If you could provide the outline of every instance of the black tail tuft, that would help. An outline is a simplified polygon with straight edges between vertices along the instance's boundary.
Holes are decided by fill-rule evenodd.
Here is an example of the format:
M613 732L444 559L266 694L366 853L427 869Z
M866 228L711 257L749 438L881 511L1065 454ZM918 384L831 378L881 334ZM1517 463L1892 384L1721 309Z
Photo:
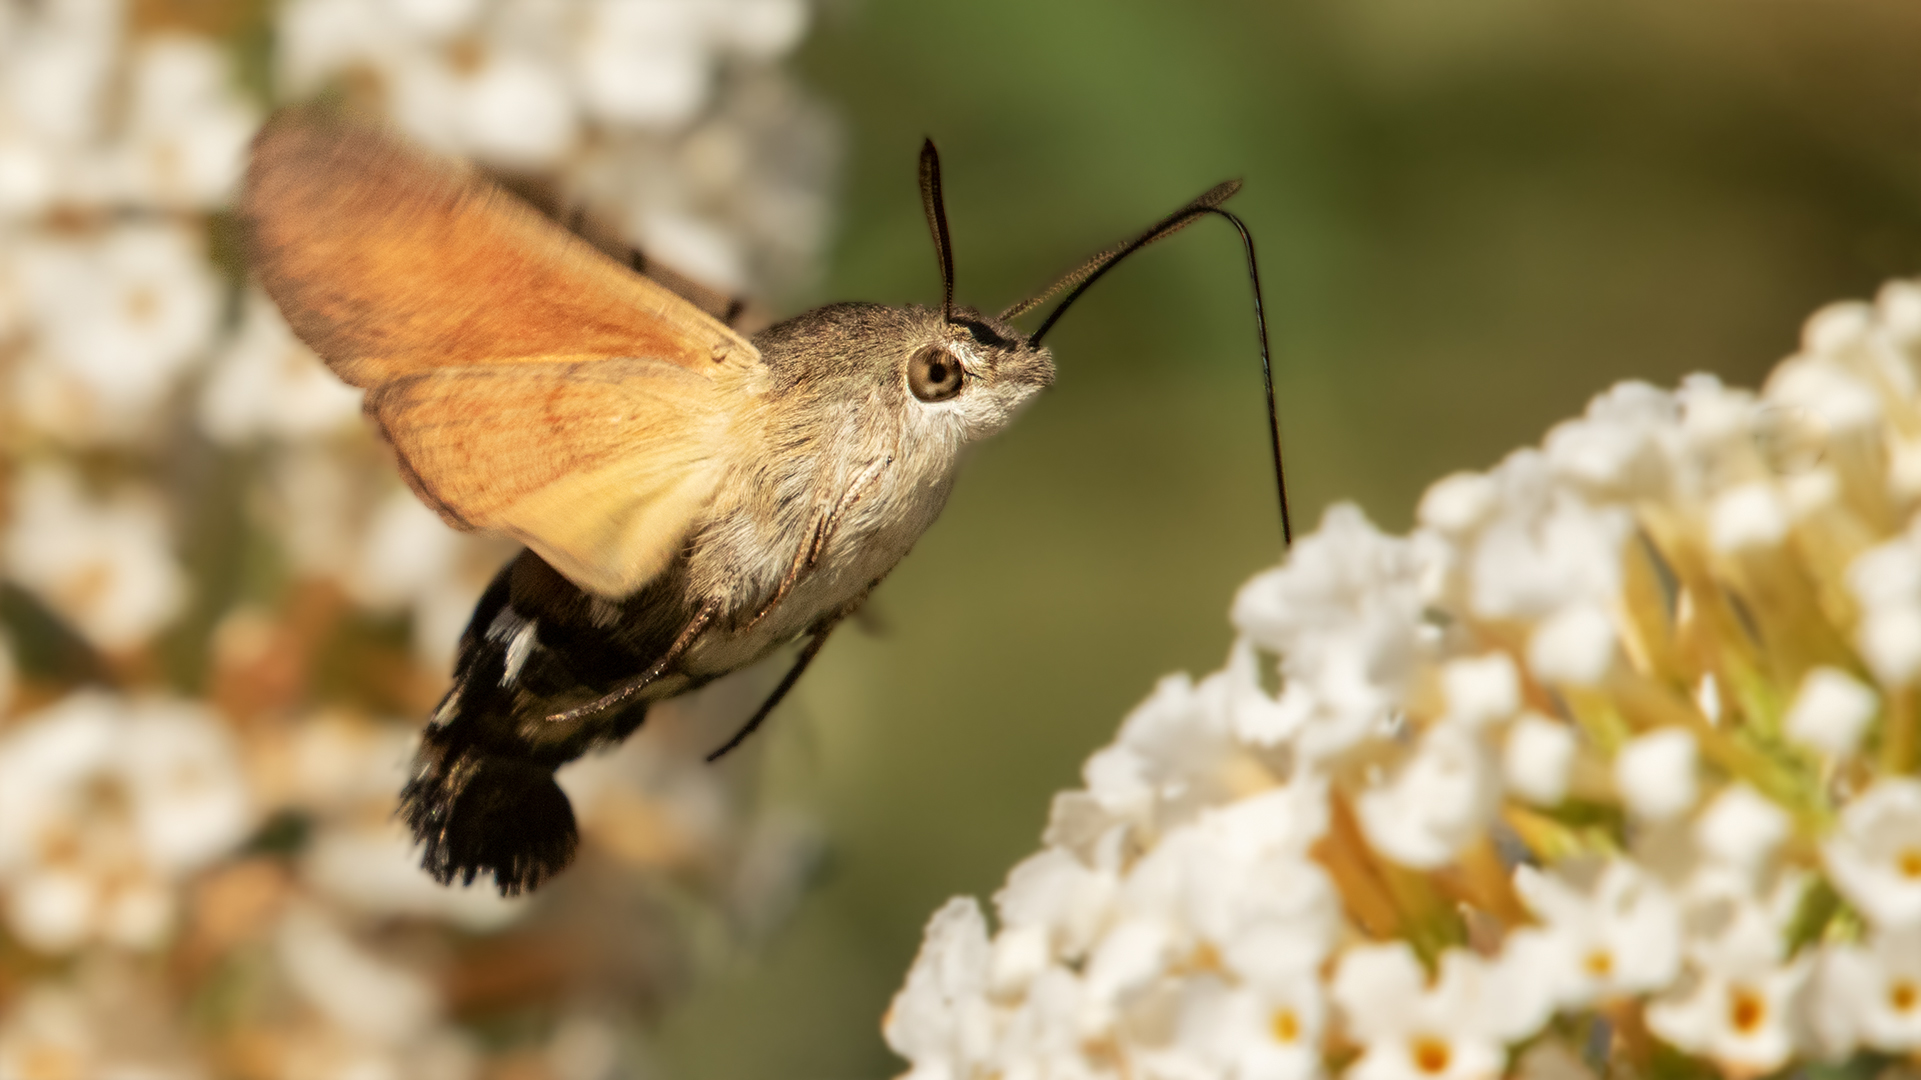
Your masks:
M425 848L421 865L440 882L470 884L479 876L491 873L501 894L508 897L535 888L571 863L579 839L573 811L552 770L535 761L491 755L471 746L452 752L436 746L431 731L416 760L414 775L402 791L400 814Z

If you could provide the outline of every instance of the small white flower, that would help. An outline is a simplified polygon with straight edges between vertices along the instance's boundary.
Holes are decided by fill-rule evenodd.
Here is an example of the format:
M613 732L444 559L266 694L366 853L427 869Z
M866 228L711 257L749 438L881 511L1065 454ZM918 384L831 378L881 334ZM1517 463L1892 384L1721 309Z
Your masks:
M1463 554L1469 580L1465 598L1472 613L1491 619L1540 619L1562 610L1594 604L1602 598L1619 594L1620 548L1632 533L1632 520L1621 507L1592 504L1557 485L1545 456L1531 449L1515 451L1491 474L1501 494L1500 512L1480 530Z
M1610 860L1586 888L1578 888L1563 877L1522 866L1515 873L1515 887L1531 911L1543 920L1552 948L1554 975L1551 980L1560 1006L1582 1008L1599 1001L1651 992L1665 987L1676 976L1681 958L1681 909L1669 892L1656 880L1624 859Z
M0 1075L15 1080L196 1080L207 1075L202 1063L194 1060L181 1040L152 1030L152 1019L171 1018L176 1007L156 980L140 979L109 969L76 978L48 977L18 982L0 1024Z
M377 955L352 940L340 927L316 909L299 905L283 916L275 940L277 957L290 982L307 1002L344 1030L379 1043L398 1043L420 1036L434 1023L441 1008L438 992L426 978Z
M1342 753L1378 728L1403 698L1420 647L1422 565L1413 543L1381 534L1354 506L1343 504L1329 507L1318 530L1295 544L1284 567L1256 577L1240 590L1233 608L1233 621L1250 640L1281 657L1285 685L1278 707L1301 719L1292 747L1312 761Z
M1307 859L1308 848L1326 831L1325 792L1319 785L1305 783L1273 790L1206 811L1197 820L1172 831L1134 865L1122 887L1116 910L1125 918L1138 919L1169 932L1170 947L1184 952L1207 946L1244 979L1282 983L1319 965L1338 939L1339 913L1337 895L1324 870ZM1090 966L1089 986L1096 982Z
M233 88L227 59L213 42L170 33L143 40L133 57L129 137L121 152L122 184L136 201L167 206L214 207L227 201L243 170L247 146L259 120L256 110Z
M1040 929L1052 952L1076 960L1082 959L1109 919L1120 883L1114 873L1090 868L1062 848L1050 847L1016 865L994 899L1002 924L1012 930Z
M787 52L796 45L807 27L808 6L800 0L735 0L730 10L725 8L718 11L710 32L729 49L747 57L765 60Z
M1535 629L1527 644L1529 669L1545 682L1582 686L1599 684L1612 666L1616 651L1616 634L1612 622L1604 611L1590 604L1576 604L1554 614Z
M1090 1028L1112 1027L1135 996L1166 975L1170 966L1184 953L1181 927L1154 914L1124 918L1109 928L1091 952L1083 976L1086 992L1083 1023Z
M1698 973L1688 991L1652 1002L1646 1012L1648 1027L1658 1036L1685 1051L1706 1056L1724 1068L1750 1074L1770 1072L1786 1063L1797 1047L1800 1002L1812 965L1812 957L1805 955L1785 965L1738 971L1714 969Z
M1811 996L1816 1022L1831 1054L1844 1055L1861 1045L1896 1054L1921 1048L1921 936L1909 931L1876 934L1867 945L1838 945L1823 950L1816 990Z
M954 898L930 919L921 948L902 990L894 998L883 1023L883 1034L890 1048L916 1064L916 1071L934 1069L921 1075L963 1078L971 1076L973 1064L989 1058L996 1025L992 1008L987 999L992 959L984 918L977 903L968 898Z
M464 136L476 155L511 167L530 168L550 165L570 149L576 138L577 123L573 103L557 73L535 63L504 57L492 60L468 78L457 115Z
M1557 806L1566 796L1570 773L1577 753L1578 742L1572 728L1567 724L1532 713L1524 713L1511 727L1506 737L1502 761L1503 781L1507 788L1529 801L1542 806Z
M658 251L662 260L718 289L738 289L747 287L748 278L743 245L737 236L718 222L693 214L663 209L651 209L631 216L628 222L628 231L650 252Z
M490 561L478 557L484 550L477 539L459 534L404 489L396 489L374 511L346 586L356 600L373 608L409 608L413 616L414 645L419 656L443 668L450 665L457 642L486 583L476 570L491 576Z
M165 875L177 875L205 864L243 840L254 824L255 813L232 735L201 705L150 699L134 703L124 729L118 736L119 771L131 801L137 830L147 862Z
M220 287L202 253L202 241L179 225L147 223L119 225L100 237L77 240L39 240L20 246L17 266L29 303L34 340L29 362L17 374L21 410L40 428L63 439L122 443L149 430L153 412L186 369L204 351L219 315Z
M1790 833L1793 824L1787 814L1746 784L1737 783L1729 786L1713 799L1693 823L1693 836L1697 845L1708 855L1729 865L1749 871L1758 869Z
M1417 512L1418 520L1424 525L1450 535L1466 534L1481 524L1496 508L1499 496L1495 482L1483 473L1462 472L1453 474L1432 484L1423 496Z
M1163 828L1190 817L1201 807L1218 801L1231 790L1229 765L1241 754L1233 739L1231 706L1236 688L1226 673L1216 673L1197 686L1183 674L1162 679L1148 699L1130 713L1114 743L1093 755L1082 769L1089 794L1114 820L1126 820Z
M87 196L78 184L81 160L99 137L106 92L112 75L119 28L115 17L90 26L48 10L39 19L26 19L0 39L0 214L28 217L41 213L57 200Z
M1664 728L1636 737L1621 749L1614 761L1615 784L1629 810L1638 817L1652 821L1665 821L1686 813L1698 799L1697 744L1692 734L1680 728Z
M1883 414L1879 396L1872 387L1830 360L1804 354L1782 363L1769 377L1763 392L1769 400L1806 409L1838 434L1859 431L1879 423Z
M408 30L425 38L442 39L462 31L472 26L481 9L481 0L390 0L393 12Z
M1724 552L1734 552L1750 548L1771 548L1779 546L1787 536L1790 524L1787 511L1772 485L1764 482L1752 482L1724 491L1715 501L1710 512L1710 538L1715 549Z
M1450 950L1442 955L1439 976L1430 987L1425 972L1405 942L1359 946L1345 952L1332 979L1331 993L1350 1035L1365 1046L1361 1057L1345 1075L1357 1080L1476 1080L1498 1076L1505 1061L1505 1041L1527 1035L1547 1014L1532 1008L1536 1003L1510 999L1496 966L1461 950Z
M1866 607L1921 604L1921 550L1908 542L1907 536L1899 536L1867 550L1855 558L1848 568L1848 583L1856 599Z
M183 609L187 594L186 577L173 556L164 513L157 499L137 490L123 488L107 500L94 500L82 492L78 479L63 467L37 466L24 470L16 483L12 516L5 538L4 561L10 576L32 591L96 645L109 651L135 647L172 620Z
M1408 866L1425 869L1441 866L1469 841L1481 834L1497 808L1499 791L1491 752L1477 735L1454 723L1440 723L1423 734L1417 754L1386 785L1365 791L1357 801L1357 809L1370 843L1385 856Z
M1901 687L1910 684L1921 672L1921 550L1910 536L1902 535L1862 552L1847 569L1848 587L1862 607L1862 617L1856 629L1856 643L1870 670L1884 686Z
M386 14L391 9L374 0L293 0L279 7L276 41L278 52L275 75L283 96L291 100L308 96L336 73L359 64L368 64L399 44Z
M251 830L256 819L230 734L201 706L156 699L126 701L97 691L73 695L19 723L0 744L0 886L6 891L6 917L14 935L42 952L65 952L97 938L137 949L157 946L171 927L176 902L170 884L229 850Z
M1279 992L1231 985L1213 977L1187 979L1180 988L1172 1037L1165 1045L1149 1048L1139 1055L1146 1075L1173 1077L1234 1077L1243 1080L1309 1080L1322 1074L1320 1047L1326 1007L1318 981L1303 977Z
M644 0L602 0L589 6L579 45L577 76L584 101L597 115L612 122L647 127L675 128L692 118L707 99L713 79L701 11L695 5Z
M1886 604L1868 608L1857 626L1856 643L1870 670L1883 685L1892 688L1902 688L1912 684L1921 673L1921 605Z
M1549 432L1542 447L1555 474L1592 493L1610 495L1656 494L1663 488L1667 469L1662 436L1673 428L1677 411L1674 395L1642 382L1626 381L1593 398L1582 418L1561 423Z
M1844 757L1854 753L1868 725L1879 709L1879 701L1873 691L1845 672L1829 667L1816 667L1807 673L1787 713L1785 724L1787 733L1796 740L1832 757Z
M273 303L259 292L250 292L240 333L213 365L201 395L199 414L203 430L221 442L236 443L263 436L305 438L337 432L358 423L362 393L335 378L315 355L293 335Z
M1921 781L1903 777L1883 777L1843 810L1838 828L1822 847L1825 865L1836 888L1878 928L1890 931L1921 925Z
M1450 660L1442 666L1441 677L1449 718L1473 727L1507 719L1515 714L1521 706L1519 675L1512 660L1505 652L1494 652L1483 656Z
M1090 1080L1107 1074L1084 1059L1085 1040L1081 1020L1085 1010L1083 983L1074 973L1060 966L1052 966L1035 979L1015 1006L995 1018L1002 1025L990 1062L979 1066L981 1074L999 1074L1012 1080L1040 1080L1047 1077L1084 1078ZM949 1058L917 1059L909 1076L930 1080L970 1075Z
M990 988L995 997L1008 998L1024 993L1052 964L1052 952L1049 939L1049 928L1043 925L1029 924L1003 928L993 940L990 979Z
M486 47L474 61L455 67L437 53L412 55L393 69L392 112L403 128L425 144L450 152L469 154L508 168L524 170L551 168L573 149L578 137L578 117L561 72L504 47Z

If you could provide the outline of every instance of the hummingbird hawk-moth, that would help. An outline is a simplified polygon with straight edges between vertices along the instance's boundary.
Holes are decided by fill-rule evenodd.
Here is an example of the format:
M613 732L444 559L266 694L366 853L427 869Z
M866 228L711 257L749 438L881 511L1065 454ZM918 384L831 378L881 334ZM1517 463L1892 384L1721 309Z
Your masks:
M685 693L804 638L791 670L718 757L755 729L799 678L834 629L909 550L944 506L962 448L1001 429L1056 373L1042 337L1079 294L1128 253L1214 213L1246 229L1219 206L1240 184L1221 183L1129 243L1104 251L1032 298L994 317L954 303L952 257L933 143L923 145L919 179L944 286L939 307L834 303L745 335L659 281L617 261L472 170L431 157L371 128L304 109L276 116L256 139L241 205L253 270L296 334L343 380L366 391L364 406L413 492L454 528L495 532L525 545L484 592L460 643L453 683L426 726L399 811L424 847L423 867L443 883L491 874L503 894L533 888L569 863L578 840L572 809L553 777L558 766L634 732L652 702ZM1019 332L1010 320L1071 289L1033 334Z

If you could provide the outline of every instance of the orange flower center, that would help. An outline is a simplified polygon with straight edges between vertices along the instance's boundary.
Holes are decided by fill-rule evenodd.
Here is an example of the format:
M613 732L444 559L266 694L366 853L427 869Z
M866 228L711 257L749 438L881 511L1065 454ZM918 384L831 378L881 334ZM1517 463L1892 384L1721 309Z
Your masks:
M1901 874L1908 879L1921 879L1921 849L1911 847L1902 850L1897 857L1896 864Z
M1730 990L1729 1007L1729 1023L1740 1034L1752 1034L1764 1024L1767 1018L1767 1006L1764 997L1745 987L1736 987Z
M1270 1021L1270 1029L1275 1039L1284 1044L1292 1044L1300 1038L1301 1026L1297 1014L1290 1008L1281 1008L1274 1012Z
M1888 989L1888 1000L1891 1007L1898 1012L1907 1012L1912 1009L1921 995L1912 981L1901 979L1893 983Z
M156 292L151 286L141 285L129 292L125 298L125 311L129 321L141 324L152 322L159 312L161 302Z
M1447 1069L1451 1060L1451 1047L1445 1040L1423 1035L1414 1040L1411 1047L1411 1056L1417 1070L1432 1075L1443 1074Z
M1613 959L1610 951L1603 948L1598 948L1588 953L1584 961L1584 967L1589 974L1596 978L1605 978L1611 975L1613 967Z

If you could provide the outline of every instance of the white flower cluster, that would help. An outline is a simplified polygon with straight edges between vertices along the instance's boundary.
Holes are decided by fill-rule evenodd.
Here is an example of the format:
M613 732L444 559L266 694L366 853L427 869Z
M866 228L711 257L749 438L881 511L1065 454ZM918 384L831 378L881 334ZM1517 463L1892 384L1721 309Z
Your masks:
M505 1070L563 1080L601 1080L630 1071L637 1012L606 987L646 999L683 963L637 924L709 918L751 933L781 919L807 877L818 843L806 825L746 797L754 772L691 764L724 734L694 720L738 721L751 701L678 702L661 713L671 728L561 774L581 823L583 868L529 900L434 885L393 813L419 723L444 687L456 641L480 592L513 548L451 530L407 493L360 416L360 394L335 379L246 278L230 206L253 134L273 106L325 94L382 115L421 143L504 172L521 190L588 217L667 266L720 290L769 289L809 272L825 239L837 132L781 68L808 23L805 0L0 0L0 987L0 1077L473 1077ZM462 1021L474 1014L516 1017L516 1046L476 1040Z
M1624 383L1487 473L1449 476L1426 492L1411 536L1383 535L1350 506L1335 506L1279 567L1246 584L1232 609L1239 636L1225 669L1200 681L1168 678L1084 767L1085 788L1057 796L1043 851L1012 870L989 922L971 898L940 910L883 1028L918 1080L1351 1076L1357 1080L1476 1080L1539 1068L1561 1075L1764 1075L1799 1061L1877 1061L1921 1049L1921 677L1921 284L1895 283L1873 304L1837 304L1809 320L1801 352L1781 364L1758 396L1697 375L1672 392Z
M279 72L283 89L296 98L343 78L372 84L383 107L404 130L426 145L512 170L560 171L574 194L586 196L649 254L720 289L736 290L788 274L807 263L824 239L828 210L823 179L832 162L832 123L795 92L769 64L795 46L808 21L804 0L332 0L289 0L279 21L286 47Z
M0 887L5 890L4 922L15 939L42 952L64 952L98 939L138 948L155 946L172 928L176 898L171 885L230 851L254 826L253 807L231 732L201 705L163 699L124 701L96 691L79 693L7 730L0 742Z

